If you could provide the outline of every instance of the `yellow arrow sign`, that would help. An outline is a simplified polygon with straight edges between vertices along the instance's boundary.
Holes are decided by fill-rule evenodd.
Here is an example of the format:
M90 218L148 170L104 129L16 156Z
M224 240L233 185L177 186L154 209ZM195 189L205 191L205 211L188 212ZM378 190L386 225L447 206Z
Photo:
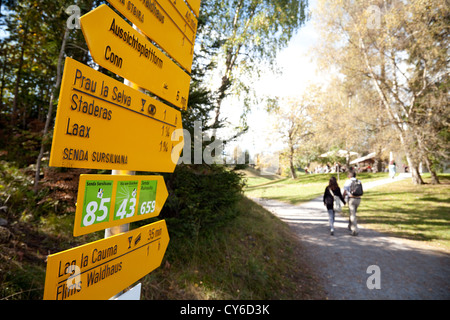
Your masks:
M112 5L129 20L151 39L161 47L186 69L190 72L192 63L195 37L198 22L195 16L193 15L184 1L174 1L168 0L148 1L130 0L125 3L121 0L107 0Z
M61 90L59 99L50 158L50 166L63 167L124 170L158 172L173 172L181 150L174 147L171 137L175 130L182 127L181 115L180 111L170 107L155 99L86 66L70 58L66 58ZM177 135L183 130L177 130Z
M193 15L191 11L184 1L170 0L164 0L171 3L178 13L178 15L182 17L184 19L182 20L178 20L177 24L183 31L183 27L185 29L189 27L193 30L194 34L194 40L197 29L198 23L197 16ZM171 14L171 16L173 15L175 14Z
M162 176L113 175L112 175L81 175L80 177L75 217L74 232L74 237L119 225L158 216L163 207L168 195L167 189L164 180Z
M109 70L152 92L161 98L181 108L186 109L189 91L190 77L167 56L158 49L140 33L135 30L110 8L106 5L102 5L80 18L81 26L91 54L95 62Z
M160 266L163 257L169 242L169 237L165 220L157 222L120 234L48 256L44 294L44 300L90 300L97 299L102 300L110 298Z
M191 8L197 16L197 17L199 16L200 2L202 0L187 0L187 2ZM177 0L173 0L175 1Z

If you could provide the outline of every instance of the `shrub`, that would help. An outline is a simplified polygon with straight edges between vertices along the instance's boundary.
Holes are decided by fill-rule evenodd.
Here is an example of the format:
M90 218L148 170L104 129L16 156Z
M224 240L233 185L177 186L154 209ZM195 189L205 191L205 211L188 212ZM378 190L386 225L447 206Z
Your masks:
M241 175L222 166L213 165L212 166L204 165L181 165L177 166L175 171L166 178L166 182L169 193L169 196L160 215L160 218L165 218L171 226L171 234L181 233L187 235L192 235L206 229L221 225L236 215L236 204L241 199L242 195L243 184Z
M2 213L7 211L7 215L3 218L12 219L17 219L21 213L26 212L29 208L33 208L35 201L32 191L31 192L32 180L24 172L24 171L5 161L0 161L0 206L2 209Z

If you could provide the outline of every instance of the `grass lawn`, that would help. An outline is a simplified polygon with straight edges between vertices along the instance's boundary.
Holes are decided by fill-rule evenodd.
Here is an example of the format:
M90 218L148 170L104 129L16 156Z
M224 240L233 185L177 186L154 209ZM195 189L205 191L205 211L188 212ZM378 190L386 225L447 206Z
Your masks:
M389 184L385 186L381 186L368 190L364 194L363 200L358 211L358 221L366 227L393 234L397 236L415 240L424 241L434 246L450 252L450 174L443 174L439 176L441 184L437 185L428 184L420 186L413 185L409 179ZM429 175L424 175L424 179L426 183L430 183Z
M358 221L366 227L409 239L422 241L450 252L450 174L439 174L441 185L431 185L429 174L424 174L423 178L426 184L419 186L414 186L409 178L401 181L370 189L365 191L361 205L358 210ZM274 199L296 204L310 200L322 195L327 184L330 176L336 174L324 174L308 175L302 174L296 180L288 178L273 180L264 180L260 177L249 176L245 192L247 196ZM386 178L387 173L379 173L375 174L361 173L358 178L365 182ZM341 189L346 179L345 175L341 175L339 184ZM348 210L344 208L344 214L348 214Z
M334 174L299 174L298 179L284 178L275 180L273 179L264 179L264 176L247 176L247 186L245 190L245 194L250 197L274 199L295 204L311 200L323 194L326 187L331 176L335 176L337 179L337 174L333 173ZM379 173L375 174L371 173L358 173L358 179L360 179L364 182L387 178L388 174L386 173ZM340 173L339 182L339 186L342 187L347 178L345 173Z

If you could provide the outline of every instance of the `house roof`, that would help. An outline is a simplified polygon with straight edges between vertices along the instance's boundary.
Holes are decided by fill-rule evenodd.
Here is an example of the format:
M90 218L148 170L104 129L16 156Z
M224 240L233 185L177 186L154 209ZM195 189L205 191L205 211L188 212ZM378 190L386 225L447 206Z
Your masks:
M372 152L374 153L371 153L365 156L355 159L350 162L350 164L354 164L365 161L366 160L374 158L376 156L376 152Z

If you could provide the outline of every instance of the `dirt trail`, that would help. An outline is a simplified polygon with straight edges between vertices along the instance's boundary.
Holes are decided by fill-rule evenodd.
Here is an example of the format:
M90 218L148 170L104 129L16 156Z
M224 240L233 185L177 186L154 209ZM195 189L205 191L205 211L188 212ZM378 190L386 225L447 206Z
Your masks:
M450 299L450 255L433 249L418 242L397 238L366 228L359 224L359 233L357 237L351 236L347 228L348 218L337 215L335 223L335 235L330 237L328 223L328 215L324 207L321 197L300 205L293 205L274 200L252 199L289 224L303 244L312 266L323 281L324 288L328 299ZM380 288L369 289L367 283L372 284L376 283L374 271L367 268L374 265L379 267ZM365 191L374 186L388 183L393 180L387 179L364 184Z

